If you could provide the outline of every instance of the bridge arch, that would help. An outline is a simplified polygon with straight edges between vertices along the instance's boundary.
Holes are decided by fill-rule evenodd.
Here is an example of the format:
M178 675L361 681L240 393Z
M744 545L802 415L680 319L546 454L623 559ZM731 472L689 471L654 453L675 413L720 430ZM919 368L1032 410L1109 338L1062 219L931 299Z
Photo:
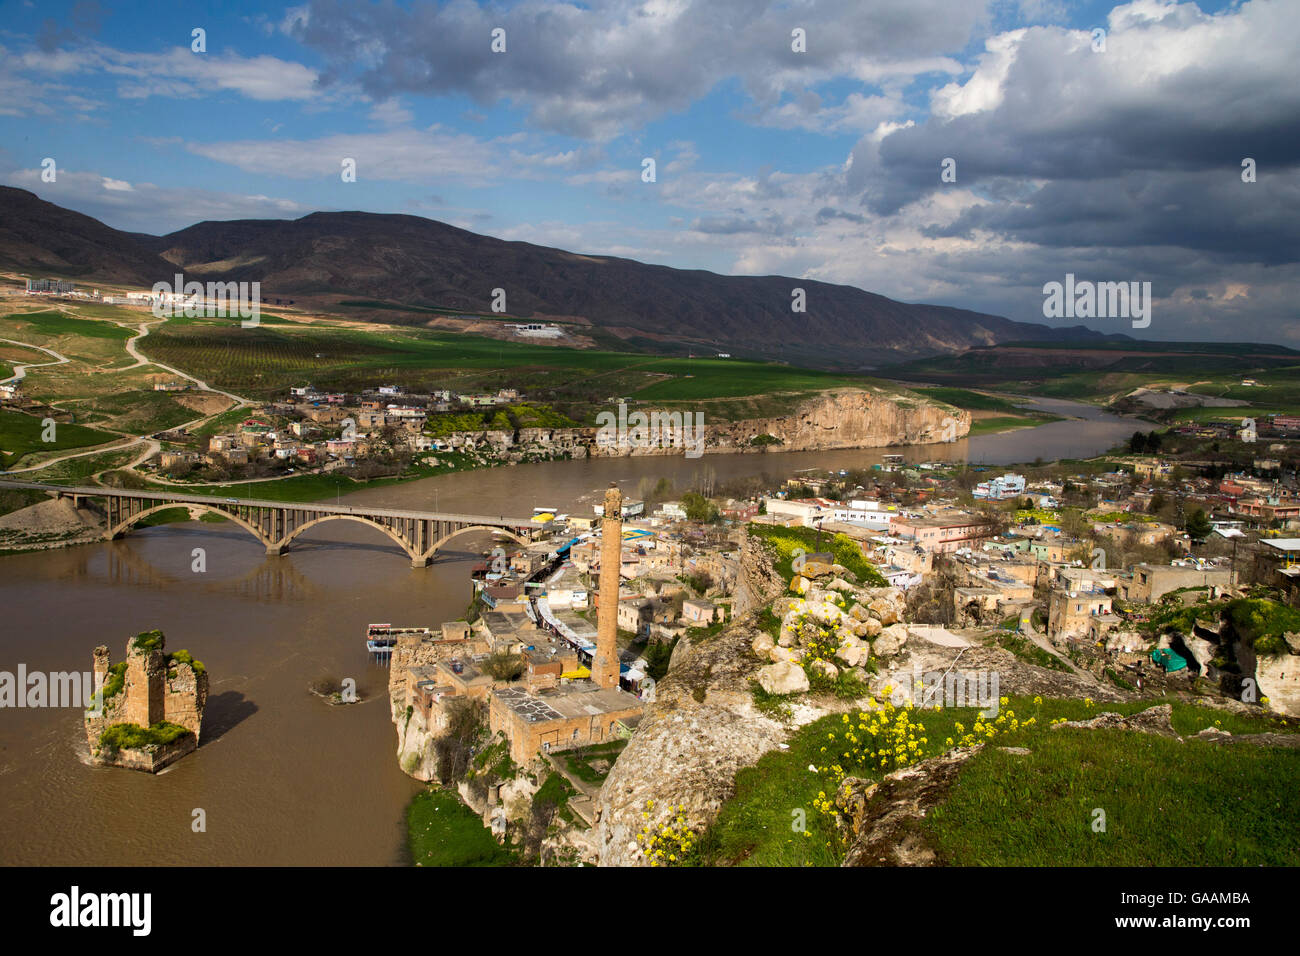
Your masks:
M274 543L258 528L232 512L220 508L199 503L177 502L167 502L144 510L125 519L107 533L110 540L119 537L144 518L159 512L184 508L190 512L199 511L213 514L229 520L246 530L270 549Z
M413 559L425 564L429 563L433 558L436 552L452 539L462 534L477 531L503 535L510 538L520 545L525 546L529 543L527 539L505 528L485 525L470 525L451 532L439 539L422 555Z
M357 522L379 530L400 546L407 555L414 561L418 558L411 545L407 540L387 526L361 515L347 514L326 514L309 521L297 527L273 545L283 550L297 537L304 532L324 522L334 520L348 520Z

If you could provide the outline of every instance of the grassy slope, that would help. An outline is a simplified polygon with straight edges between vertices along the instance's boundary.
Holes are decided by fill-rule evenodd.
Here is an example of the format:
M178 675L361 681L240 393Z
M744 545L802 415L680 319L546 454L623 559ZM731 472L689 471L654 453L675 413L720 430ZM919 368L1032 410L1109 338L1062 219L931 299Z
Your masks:
M1124 785L1150 803L1149 821L1157 806L1169 812L1161 824L1133 833L1137 817L1127 816L1126 833L1139 843L1133 848L1090 839L1089 816L1078 820L1078 829L1057 836L1057 845L1093 864L1122 863L1137 858L1148 866L1184 862L1178 843L1190 833L1232 827L1242 845L1249 839L1252 860L1298 864L1296 822L1300 815L1294 796L1300 780L1300 753L1240 746L1223 748L1219 754L1197 759L1195 766L1210 773L1193 777L1171 773L1163 749L1149 747L1150 736L1131 732L1091 731L1093 753L1127 769ZM1037 859L1029 840L1016 841L1022 827L1006 827L1007 819L1025 820L1045 812L1058 821L1078 807L1113 807L1122 815L1131 813L1128 799L1120 803L1110 771L1081 774L1078 749L1067 731L1047 729L1052 718L1085 719L1103 710L1132 713L1153 705L1151 701L1090 707L1083 701L1045 700L1040 706L1025 698L1011 698L1008 706L1019 718L1036 717L1038 726L995 738L994 745L1026 746L1034 753L1018 759L1040 776L1032 789L997 789L1002 757L989 756L990 766L968 782L963 774L952 793L944 837L954 865L984 862L978 854L1011 853L1000 846L1021 842L1022 861L1009 855L1000 861L1012 865ZM807 769L828 764L827 734L841 729L840 717L828 715L791 735L788 750L771 752L736 775L736 792L702 842L709 863L752 865L838 865L843 854L827 819L812 808L812 800L829 785L824 777ZM1175 703L1173 724L1185 736L1216 723L1232 733L1298 730L1297 722L1231 715L1207 708ZM951 708L921 716L929 743L924 749L927 757L943 752L956 720L971 728L976 710ZM1290 840L1269 848L1264 844L1277 833L1273 818L1279 815L1290 828ZM1257 801L1237 781L1259 782L1269 774L1279 782L1266 785ZM791 830L795 810L806 810L809 836ZM1178 753L1197 753L1214 745L1189 740ZM879 780L874 769L849 768L851 774ZM1220 861L1201 855L1197 862L1241 862L1241 855ZM1275 809L1274 794L1291 801ZM1184 791L1188 785L1200 791L1193 800ZM1234 816L1222 818L1231 806Z
M417 794L407 811L408 843L413 861L417 866L503 866L515 863L515 854L498 844L476 814L462 803L453 792L430 789Z
M1300 863L1300 802L1295 791L1300 779L1300 751L1280 748L1262 751L1246 745L1222 746L1200 741L1179 741L1136 732L1063 729L1036 736L1028 756L987 747L966 765L947 800L932 811L924 823L944 859L959 865L1034 866L1258 866L1295 866ZM1096 810L1104 811L1105 831L1093 831Z

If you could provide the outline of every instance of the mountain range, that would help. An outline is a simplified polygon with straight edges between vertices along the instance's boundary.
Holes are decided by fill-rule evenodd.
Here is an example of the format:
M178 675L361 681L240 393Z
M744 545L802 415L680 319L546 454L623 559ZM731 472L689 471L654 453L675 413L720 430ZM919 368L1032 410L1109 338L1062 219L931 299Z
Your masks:
M295 220L205 221L161 237L128 233L14 187L0 187L0 267L21 273L147 287L181 272L200 281L260 281L263 301L286 297L365 319L406 324L428 323L432 314L492 315L494 289L504 289L506 316L566 323L589 341L610 347L664 351L715 349L811 366L861 368L1010 341L1100 341L1116 338L1081 327L1050 327L947 306L903 303L850 286L779 276L729 276L497 239L417 216L356 212L316 212ZM793 311L794 289L804 289L806 312Z

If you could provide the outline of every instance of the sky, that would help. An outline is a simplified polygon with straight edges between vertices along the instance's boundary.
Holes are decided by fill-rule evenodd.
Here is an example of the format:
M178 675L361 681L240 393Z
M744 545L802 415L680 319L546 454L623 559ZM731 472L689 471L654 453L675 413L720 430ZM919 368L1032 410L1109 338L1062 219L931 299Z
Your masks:
M294 218L316 211L356 210L420 215L500 238L727 274L778 274L851 285L904 301L951 305L1049 325L1084 325L1143 338L1277 343L1300 348L1300 0L1080 2L1059 0L674 0L492 3L331 0L298 4L1 1L0 6L0 181L128 231L162 234L207 219ZM1045 286L1069 275L1083 282L1151 282L1150 325L1136 330L1128 318L1044 318Z

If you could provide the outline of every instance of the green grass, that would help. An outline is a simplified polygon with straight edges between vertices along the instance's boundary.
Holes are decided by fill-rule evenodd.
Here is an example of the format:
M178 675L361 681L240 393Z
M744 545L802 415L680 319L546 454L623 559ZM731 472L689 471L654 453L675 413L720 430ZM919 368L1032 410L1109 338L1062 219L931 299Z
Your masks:
M135 528L141 528L188 522L190 518L189 508L181 507L175 507L162 510L140 520L135 524Z
M1020 659L1036 666L1067 672L1073 672L1072 668L1061 660L1021 635L1013 633L995 635L996 643Z
M192 733L184 727L167 721L160 721L147 728L131 723L120 723L111 725L102 732L99 739L99 748L112 754L121 749L144 749L166 745Z
M77 408L86 410L98 420L103 419L109 420L112 426L136 434L147 434L170 429L202 417L201 413L185 406L168 393L163 392L135 390L97 397Z
M864 556L859 545L846 535L824 533L819 535L815 529L798 527L792 528L770 525L748 524L748 533L768 543L774 553L774 570L788 582L793 576L793 559L797 550L802 549L807 555L818 551L819 536L821 550L828 551L834 554L836 562L853 573L863 586L885 586L886 582L875 567Z
M498 844L476 813L464 805L452 791L428 789L416 795L407 810L408 845L414 865L445 867L509 866L517 861L513 851Z
M788 750L770 752L736 775L734 792L700 842L707 861L713 864L771 866L839 865L843 854L828 818L813 809L812 800L831 786L826 777L807 768L828 764L827 734L842 730L840 715L829 715L799 729L787 739ZM1099 749L1113 760L1128 762L1141 785L1115 784L1166 810L1160 841L1147 844L1153 857L1143 863L1159 865L1181 851L1161 850L1161 844L1180 842L1178 836L1220 826L1206 803L1213 799L1237 807L1252 799L1250 788L1237 786L1239 768L1253 784L1272 773L1280 782L1267 785L1263 793L1297 793L1300 752L1240 745L1222 748L1223 757L1196 766L1223 771L1217 775L1178 775L1176 784L1162 782L1167 768L1144 757L1149 736L1132 732L1092 731ZM987 846L994 847L1017 831L1006 822L1034 817L1041 802L1049 797L1064 800L1071 792L1092 807L1114 805L1098 802L1113 797L1100 777L1079 774L1080 763L1063 758L1054 737L1071 731L1048 729L1052 719L1084 720L1109 710L1130 715L1159 703L1151 700L1089 705L1083 700L1045 700L1037 706L1031 698L1011 697L1007 706L1020 719L1035 717L1037 726L998 736L992 745L1019 745L1044 754L1046 773L1030 792L1009 787L988 791L992 803L977 816L951 815L974 847L978 828L1009 831L990 836ZM1215 725L1232 733L1300 732L1300 722L1265 713L1242 715L1174 700L1172 724L1185 736ZM969 730L978 711L972 707L917 713L929 742L923 749L925 757L942 754L958 720ZM1292 795L1282 818L1291 828L1291 836L1273 855L1296 852L1295 820L1300 818ZM1172 742L1175 754L1214 746L1191 740L1182 745ZM873 768L852 768L848 773L875 781L882 775ZM1181 811L1187 800L1183 785L1199 792L1190 815ZM801 816L806 820L808 836L791 829ZM1082 832L1070 838L1092 837L1085 818ZM1024 854L1035 852L1027 839ZM1089 790L1091 778L1100 782Z
M11 317L27 323L43 334L54 336L74 336L86 338L113 339L124 341L132 337L136 333L111 323L73 317L58 311L15 314Z
M8 514L22 509L47 499L47 495L42 491L31 489L2 489L0 493L0 515Z
M988 411L1002 411L1012 414L1020 414L1019 403L1003 397L977 392L968 389L941 386L935 387L915 388L914 391L936 400L962 409Z
M9 410L0 410L0 463L7 468L16 464L25 456L32 453L82 448L119 440L120 436L75 424L56 423L53 442L42 441L43 426L41 418Z
M205 665L201 661L195 660L187 649L181 649L168 655L168 662L169 666L174 663L179 664L189 664L197 675L203 675L206 671Z
M1056 417L1047 418L1020 416L998 416L994 417L976 420L972 422L968 435L989 434L1019 428L1033 427L1039 425L1044 424L1048 421L1061 420Z
M931 812L920 826L932 836L942 860L953 865L1004 866L1295 866L1300 864L1300 751L1279 748L1264 752L1245 745L1226 747L1199 741L1184 742L1135 732L1064 729L1035 736L1028 756L987 747L965 766L946 801ZM1097 809L1105 813L1105 832L1093 832Z
M301 474L282 479L223 485L201 484L172 486L171 490L207 496L270 500L294 503L320 501L327 501L363 488L378 487L439 475L452 471L464 471L476 467L472 460L460 453L437 453L438 466L414 465L404 474L358 481L338 474Z

